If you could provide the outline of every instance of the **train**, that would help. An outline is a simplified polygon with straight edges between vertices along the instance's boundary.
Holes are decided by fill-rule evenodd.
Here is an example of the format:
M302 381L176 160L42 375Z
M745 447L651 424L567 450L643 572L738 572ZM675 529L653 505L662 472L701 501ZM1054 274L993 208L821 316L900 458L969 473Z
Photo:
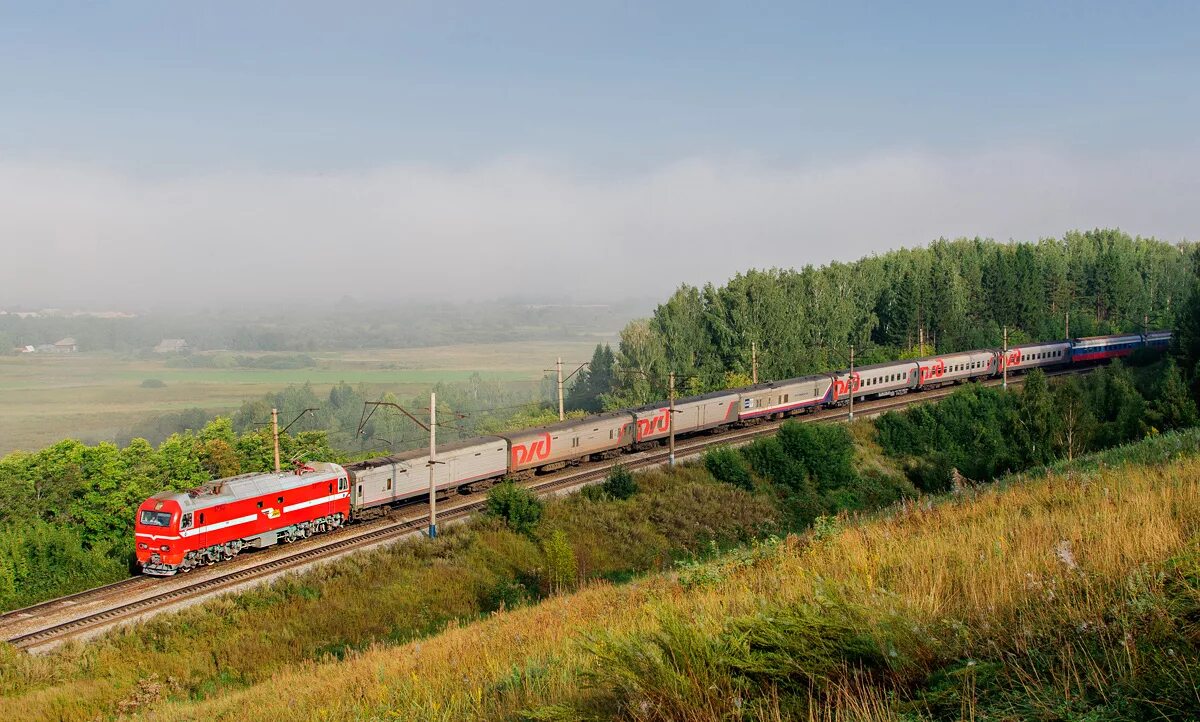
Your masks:
M328 462L310 462L285 472L254 473L212 481L185 492L161 492L141 503L135 518L136 557L143 574L164 576L231 559L244 550L289 543L340 527L352 521L378 516L429 493L429 451L415 450L344 465ZM893 396L1032 370L1094 364L1127 356L1142 348L1164 350L1171 342L1170 330L1139 334L1112 335L1016 345L1006 350L984 349L875 364L681 398L674 401L673 432L678 438L846 405L850 402ZM643 450L665 443L673 428L668 400L631 409L607 412L538 427L455 442L437 448L434 484L439 495L473 493L506 478L520 479L577 464Z

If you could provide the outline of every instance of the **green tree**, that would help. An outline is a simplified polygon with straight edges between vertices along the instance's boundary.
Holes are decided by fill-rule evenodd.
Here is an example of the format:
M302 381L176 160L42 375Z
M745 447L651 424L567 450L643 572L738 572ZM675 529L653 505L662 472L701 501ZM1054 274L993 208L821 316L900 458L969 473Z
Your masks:
M1067 460L1071 461L1079 455L1089 449L1096 422L1086 394L1079 379L1069 377L1053 387L1054 401L1054 409L1060 421L1057 425L1057 446L1065 452Z
M576 373L576 379L565 398L566 408L573 410L581 410L592 413L600 411L603 407L603 396L613 392L615 377L615 356L610 346L597 344L589 365Z
M1150 424L1161 431L1190 427L1199 424L1196 404L1189 392L1177 365L1169 359L1164 366L1155 396L1148 409L1147 418Z
M533 492L510 481L506 481L493 487L489 491L485 508L485 514L500 519L512 530L525 534L532 534L541 518L543 509L542 503Z
M1021 464L1028 466L1044 464L1054 458L1058 441L1061 437L1057 429L1060 419L1047 378L1040 369L1034 369L1027 377L1017 406L1014 450Z
M753 489L753 480L745 458L738 450L728 446L718 446L705 452L703 459L704 466L717 480L749 491Z
M637 493L638 485L632 473L623 464L617 464L611 469L602 485L602 489L607 496L613 499L627 499Z

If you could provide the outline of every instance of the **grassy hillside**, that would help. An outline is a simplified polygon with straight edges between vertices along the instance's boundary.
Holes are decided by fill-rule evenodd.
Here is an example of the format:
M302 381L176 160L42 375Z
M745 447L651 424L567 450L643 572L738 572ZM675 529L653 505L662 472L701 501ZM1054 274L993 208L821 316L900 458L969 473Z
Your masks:
M909 501L871 519L819 520L812 535L763 544L622 586L596 582L581 591L449 629L432 638L393 648L365 649L337 662L300 664L239 692L198 702L173 701L152 706L149 719L575 719L620 717L640 720L801 719L1194 719L1200 711L1200 545L1200 432L1165 435L1041 474L934 500ZM170 680L158 679L132 691L127 708L174 694Z

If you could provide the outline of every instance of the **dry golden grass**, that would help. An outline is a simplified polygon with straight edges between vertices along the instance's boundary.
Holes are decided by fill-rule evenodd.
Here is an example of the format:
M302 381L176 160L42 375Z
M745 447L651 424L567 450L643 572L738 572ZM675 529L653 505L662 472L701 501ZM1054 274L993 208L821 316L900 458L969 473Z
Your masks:
M446 632L432 639L398 648L370 650L339 663L301 665L245 690L200 703L171 703L153 707L147 718L164 720L395 719L448 720L517 718L522 711L538 709L547 717L568 717L607 690L588 688L597 638L615 640L658 631L665 618L682 619L700 637L720 634L730 619L791 603L814 604L832 596L856 610L864 629L883 628L900 618L913 625L903 650L916 668L937 656L939 644L954 648L953 655L983 655L1000 648L1020 652L1034 635L1088 629L1140 594L1153 592L1161 577L1137 574L1194 545L1200 522L1200 460L1190 459L1159 467L1128 467L1099 471L1085 478L1059 476L937 504L911 503L887 518L852 525L814 542L791 538L771 552L750 560L734 555L712 563L702 584L682 584L674 576L660 576L619 587L600 585ZM890 719L895 712L877 688L834 681L825 691L826 706L810 719ZM720 719L738 704L718 685L693 691L691 720ZM1100 665L1081 660L1054 680L1068 686L1137 662L1132 657ZM670 719L649 695L624 709L634 719ZM761 715L768 719L780 712L768 701Z

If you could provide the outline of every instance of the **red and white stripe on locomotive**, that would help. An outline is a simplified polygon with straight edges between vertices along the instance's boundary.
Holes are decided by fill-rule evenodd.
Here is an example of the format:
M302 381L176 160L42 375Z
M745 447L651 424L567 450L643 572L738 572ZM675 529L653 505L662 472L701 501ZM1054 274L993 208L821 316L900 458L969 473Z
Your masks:
M187 492L162 492L147 499L139 508L135 522L136 557L144 573L156 575L170 575L206 564L230 559L244 549L286 543L341 526L350 516L350 493L347 473L341 466L331 463L312 463L291 472L249 474L213 481Z

